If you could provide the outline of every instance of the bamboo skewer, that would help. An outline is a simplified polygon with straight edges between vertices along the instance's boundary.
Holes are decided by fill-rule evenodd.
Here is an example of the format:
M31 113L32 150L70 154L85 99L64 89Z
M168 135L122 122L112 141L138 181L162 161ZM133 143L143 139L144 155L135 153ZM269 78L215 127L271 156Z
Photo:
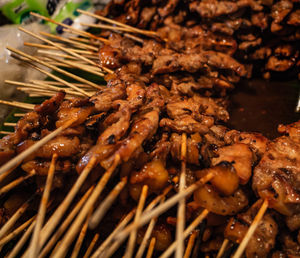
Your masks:
M217 255L216 258L221 258L223 254L226 249L227 246L229 242L229 240L225 238L222 244L220 249L219 250Z
M133 209L132 211L127 214L125 218L121 221L113 231L100 246L93 254L91 257L92 258L101 257L101 255L109 245L115 236L126 226L133 217L135 213L136 209Z
M9 230L13 227L16 222L24 213L27 209L29 205L28 201L24 203L14 214L2 227L0 230L0 240L4 237Z
M21 225L12 232L6 236L1 239L0 242L0 248L1 248L10 241L16 237L22 232L35 220L35 216L34 216Z
M92 34L75 28L66 24L58 22L54 20L41 15L33 12L30 12L31 15L44 20L61 26L65 28L66 28L73 33L75 32L76 34L87 37L95 39L101 41L105 43L109 43L110 42L106 39L99 37L96 36Z
M1 130L0 133L0 134L7 135L12 134L14 132L6 131Z
M77 258L81 247L86 234L88 228L88 224L89 216L88 216L85 223L84 224L79 234L79 236L75 244L75 246L71 255L71 258Z
M15 127L16 125L16 123L4 122L3 125L9 127Z
M183 256L184 248L184 244L183 233L185 226L185 199L181 199L178 204L176 228L176 239L178 247L177 249L176 247L176 258L182 258ZM187 141L187 137L185 133L182 134L181 155L181 171L180 178L179 193L181 193L184 191L186 184L186 161Z
M152 238L149 245L148 251L146 255L146 258L151 258L153 254L154 248L156 243L156 239L157 238L153 237Z
M71 189L68 194L63 201L59 206L51 217L43 228L40 235L39 244L41 246L43 246L48 238L56 227L63 216L79 190L87 177L94 166L96 162L96 158L92 157L89 162L80 175Z
M120 232L118 236L116 237L119 241L126 238L127 235L133 230L144 225L154 217L158 216L173 206L180 200L184 198L192 193L202 185L212 179L214 175L211 173L209 173L195 183L186 188L184 192L179 193L170 198L165 202L152 210L148 212L145 212L139 221L131 224L125 228L123 232Z
M134 222L138 221L140 218L142 211L144 207L148 192L148 186L146 185L144 185L142 189L141 195L139 201L136 212L134 220ZM137 232L137 230L133 230L130 234L130 235L127 247L126 249L125 258L131 258L133 254L136 240Z
M89 81L71 73L56 67L41 60L35 57L29 55L23 52L13 48L9 47L6 48L19 55L27 58L40 64L50 68L58 72L76 80L81 82L86 83L92 86L93 85L97 87L97 85ZM53 76L48 75L52 73L50 73L45 71L42 73L44 73L53 78L56 77L56 79L56 80L63 82L66 86L70 87L83 94L90 97L91 95L85 91L66 81L61 79L59 80L57 78L59 78L59 77L52 75Z
M191 254L193 247L195 243L196 237L197 239L197 233L198 235L197 231L193 231L189 238L186 250L184 254L183 258L189 258Z
M120 22L113 20L110 19L102 16L79 9L77 9L78 12L89 16L93 17L111 24L115 24L121 27L126 28L130 30L133 32L148 36L157 36L158 34L154 31L150 31L139 29L136 28Z
M29 178L35 175L35 174L34 170L33 172L26 176L22 176L13 181L6 185L2 187L1 186L0 192L0 196L5 193L6 193L14 188Z
M48 81L34 80L30 80L31 83L36 84L45 84L53 86L66 86L62 83L57 81ZM75 83L72 84L77 85L75 86L79 87L83 88L87 90L87 89L91 89L91 87L85 84ZM107 87L103 85L101 86L101 90L102 88Z
M83 258L89 258L91 253L92 252L95 245L99 238L99 233L96 233L91 242L88 248L87 249L86 253L84 254Z
M47 245L44 247L39 256L39 258L43 258L44 257L48 254L51 249L62 235L75 217L78 213L82 207L86 200L90 195L92 191L94 188L94 186L92 186L79 201L61 225L55 232L49 241L47 241Z
M64 130L72 125L76 120L76 118L73 118L68 121L63 125L52 132L34 144L11 160L1 167L0 168L0 175L4 173L8 170L10 169L30 155L34 152L38 150L39 148L58 135Z
M115 200L120 193L123 189L127 183L127 177L124 177L114 188L108 195L105 199L99 206L95 212L92 216L89 222L89 226L91 229L95 229L98 225Z
M118 26L117 28L117 26L113 26L102 24L92 24L84 23L80 23L81 25L90 27L94 28L98 28L110 30L114 30L128 32L132 32L132 29L130 28Z
M24 113L14 113L13 115L16 117L22 117L26 114Z
M118 165L120 161L120 156L117 154L115 157L114 163L112 165L103 175L99 181L90 197L85 204L81 211L68 231L63 239L61 244L53 256L53 258L57 258L62 257L64 256L66 251L67 251L70 244L73 240L75 235L78 231L84 220L92 207L100 195L106 185L112 174Z
M118 239L113 243L109 249L104 252L103 252L97 256L94 257L94 256L91 258L99 257L104 258L110 257L119 247L125 240L125 237ZM148 212L152 210L159 202L163 202L165 197L170 191L173 187L171 184L170 186L166 187L161 195L158 196L146 207L145 212ZM112 238L117 238L117 236L121 230L121 228L115 235L111 236L112 239L107 243L109 243L114 239ZM177 178L176 176L173 180L176 182L176 178ZM155 220L157 218L151 218Z
M255 231L259 223L263 217L268 207L268 201L269 200L265 199L259 211L255 217L252 223L243 239L234 255L233 254L233 258L240 258L242 255L248 243Z
M34 228L36 221L37 220L34 220L26 231L10 253L7 258L12 258L16 257L22 248L29 238Z
M59 36L45 32L41 31L40 33L41 35L56 39L70 44L74 45L79 48L85 49L89 49L97 52L98 50L98 48L90 45L88 44L84 44L77 41L72 40L64 37Z
M13 102L2 100L0 100L0 104L3 104L11 106L20 108L29 110L33 110L34 109L34 105L26 103L19 102L13 101Z
M42 226L43 225L46 214L47 205L50 194L52 184L54 176L55 169L56 163L58 156L57 154L53 154L49 169L47 178L43 194L41 200L40 205L37 216L36 223L31 241L29 247L29 252L27 257L35 257L37 256L39 252L41 247L39 245L39 237Z
M184 240L201 222L205 219L209 212L207 209L204 209L200 215L186 228L183 234L183 235ZM160 257L161 258L166 258L170 256L175 250L177 246L177 241L174 241L168 248Z
M100 65L89 59L77 53L66 47L64 47L59 44L53 42L47 39L29 31L21 27L19 27L19 31L20 30L46 43L55 47L60 50L80 59L92 65L97 66L110 73L114 73L111 70L100 66Z

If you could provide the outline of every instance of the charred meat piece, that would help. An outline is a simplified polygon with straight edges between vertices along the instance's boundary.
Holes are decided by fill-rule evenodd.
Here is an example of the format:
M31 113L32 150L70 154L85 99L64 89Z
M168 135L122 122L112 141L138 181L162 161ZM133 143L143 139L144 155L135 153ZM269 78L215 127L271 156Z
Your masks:
M298 191L300 184L299 180L300 166L300 157L299 122L289 126L281 126L281 132L290 132L291 136L283 136L276 139L267 145L267 149L258 165L254 169L253 181L252 186L254 191L262 198L269 198L271 207L272 207L282 214L290 216L300 211L300 196Z
M249 242L245 250L246 257L267 257L270 251L274 248L277 234L278 232L278 227L275 221L269 213L266 213L263 217L254 233ZM262 203L262 200L259 200L248 210L244 213L238 214L236 220L235 218L231 218L228 223L225 230L224 234L226 238L237 243L240 243L247 232L249 227L257 213Z
M225 161L231 163L235 169L238 176L239 176L241 185L242 184L246 184L250 178L252 174L253 155L252 152L246 144L240 143L235 143L235 144L227 146L222 147L216 150L216 153L217 157L213 158L212 159L211 163L213 164L211 165L216 165L220 163Z

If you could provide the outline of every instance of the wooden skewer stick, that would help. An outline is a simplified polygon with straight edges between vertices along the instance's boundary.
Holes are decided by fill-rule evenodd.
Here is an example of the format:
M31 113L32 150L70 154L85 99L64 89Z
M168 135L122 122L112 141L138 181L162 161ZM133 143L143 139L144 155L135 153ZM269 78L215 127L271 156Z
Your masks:
M115 157L114 162L110 168L105 172L99 181L90 197L87 201L77 217L72 225L69 230L64 237L61 244L58 248L56 252L53 256L53 258L59 258L64 256L69 247L70 243L74 240L74 236L79 230L84 220L88 214L90 210L95 203L102 192L108 181L112 175L114 171L118 165L120 161L120 156L117 154Z
M112 30L123 31L128 32L132 32L132 29L130 28L117 26L113 26L102 24L92 24L84 23L80 23L81 25L90 27L97 28Z
M189 258L191 254L193 247L195 243L196 237L197 239L197 233L198 235L197 231L193 231L189 238L186 250L184 254L183 258Z
M105 67L103 67L99 64L77 53L66 47L63 47L59 44L53 42L47 39L29 31L21 27L19 27L19 31L20 30L46 43L55 47L60 50L78 58L90 64L100 68L108 72L109 73L113 73L113 71Z
M44 222L45 214L46 216L47 205L50 194L52 184L54 176L55 169L56 163L58 156L57 154L53 154L49 169L45 186L43 194L41 200L40 205L37 216L37 219L33 234L29 247L29 252L28 257L37 257L41 247L39 245L39 237L42 226Z
M255 231L258 225L262 218L268 207L268 201L269 200L265 199L259 211L255 217L252 223L242 241L237 250L233 256L233 258L240 258L242 255L248 243Z
M109 43L110 42L106 39L99 37L96 36L92 34L75 28L66 24L58 22L54 20L41 15L33 12L30 12L31 15L36 17L47 21L55 24L60 25L65 28L70 29L68 30L79 35L95 39L101 41L105 43Z
M57 81L52 81L36 80L30 80L31 83L38 84L43 84L43 83L48 85L61 86L66 86L62 83ZM88 85L79 83L72 83L75 85L78 87L79 87L87 89L91 89L92 88ZM102 85L101 88L102 89L106 87L107 86Z
M84 254L83 258L89 258L92 251L95 245L99 238L99 233L96 233L91 242L88 248L87 249L86 253Z
M201 222L205 219L209 212L207 209L204 209L200 215L187 227L183 234L184 240ZM168 248L160 257L161 258L166 258L170 256L175 250L177 246L177 241L174 241Z
M6 126L11 127L15 127L16 125L16 123L4 122L3 125Z
M135 213L136 209L133 209L132 211L127 214L125 218L121 221L113 231L100 246L93 254L91 257L92 258L100 257L100 256L105 250L109 245L115 236L126 226L133 217Z
M183 233L185 226L185 199L181 199L178 204L176 228L176 239L177 243L176 254L176 258L182 258L183 256L184 248L184 244ZM186 161L187 141L187 137L185 133L182 134L181 155L181 171L180 178L179 193L183 192L185 190L186 182Z
M17 257L18 254L22 248L29 238L34 228L36 221L35 219L26 231L10 253L7 258L13 258Z
M77 258L81 247L84 239L85 238L88 227L88 224L89 216L88 216L85 223L84 224L79 234L79 236L75 244L75 246L71 255L71 258Z
M102 249L98 252L94 254L92 258L100 257L104 258L110 257L119 247L125 240L125 238L122 239L118 241L115 241L112 245L108 250L104 250L119 233L124 228L120 228L120 230L116 231L115 234L111 234L109 238L104 242ZM164 189L162 194L158 196L146 207L145 212L150 211L160 202L163 203L165 199L165 197L170 191L173 187L174 186L170 185ZM178 182L178 177L174 177L173 180L174 182ZM153 221L157 218L152 218ZM149 237L150 239L151 232L150 233ZM125 224L124 227L126 226Z
M0 192L0 196L5 193L6 193L14 188L29 178L35 175L35 172L31 172L30 174L26 176L22 176L11 182L5 186L1 187Z
M33 110L34 109L34 105L26 103L18 102L15 101L13 102L2 100L0 100L0 104L3 104L11 106L20 108L29 110Z
M13 115L16 117L22 117L26 114L24 113L14 113Z
M108 195L105 199L99 206L95 212L92 216L89 222L89 226L91 229L95 229L98 225L115 200L120 193L123 189L127 183L127 177L124 177L114 188Z
M14 214L2 227L0 230L0 239L2 239L6 234L12 228L16 222L24 213L27 209L29 205L28 201L24 203Z
M84 71L97 75L103 78L104 74L100 72L95 70L93 66L80 64L76 62L69 61L56 58L52 56L50 58L59 62L70 66L71 67L72 67L83 70Z
M89 188L89 189L76 205L72 210L70 213L60 226L55 232L49 241L47 241L47 245L44 247L39 256L39 258L42 258L46 256L52 248L54 245L62 235L80 210L88 197L89 197L91 193L94 188L94 186L93 186Z
M149 245L148 251L146 255L146 258L151 258L153 254L154 248L156 243L156 239L157 238L153 237L152 238Z
M144 185L142 189L141 195L139 200L135 216L134 220L135 222L139 220L146 201L147 196L148 192L148 186L146 185ZM133 230L130 234L129 240L128 243L125 254L125 258L131 258L133 254L136 240L137 232L137 230Z
M53 48L55 51L39 49L38 50L37 52L41 54L53 56L56 56L71 60L79 61L78 58L77 58L73 56L61 53L61 51L56 49L57 48ZM80 52L83 52L85 53L82 55L91 60L93 60L97 61L99 59L98 56L91 53L86 53L88 51L85 51L85 52L82 49ZM76 51L74 52L78 52L80 51L74 50Z
M178 193L159 206L148 212L144 212L143 215L139 221L131 224L125 228L123 232L120 232L116 238L116 239L121 240L126 238L131 231L140 227L144 225L153 218L158 216L173 206L180 200L184 198L192 193L202 185L210 180L214 177L214 174L210 173L203 177L195 183L186 188L184 192Z
M52 132L34 144L11 160L1 167L0 168L0 175L4 173L8 170L10 169L30 155L34 152L38 150L39 148L58 135L64 130L72 125L77 119L78 118L73 118L68 121L63 125Z
M79 190L87 177L94 166L96 162L96 158L92 157L78 178L66 197L53 214L41 231L39 242L39 246L43 246L53 231L56 227L63 216ZM26 252L24 256L25 256L29 253Z
M157 36L158 34L154 31L150 31L139 29L136 28L120 22L115 21L105 17L89 12L83 10L77 9L78 12L89 16L93 17L111 24L115 24L121 27L126 28L130 30L133 32L149 36Z
M0 134L7 135L12 134L14 132L5 131L1 130L3 131L0 131Z
M40 64L50 68L58 72L76 80L81 82L86 83L94 87L96 86L97 88L97 85L89 81L71 73L64 70L56 67L41 60L35 57L29 55L23 52L13 48L9 47L7 47L7 49L19 55L27 58ZM90 96L92 95L88 93L72 84L67 82L64 80L60 79L59 81L64 82L65 85L76 90L76 91L80 92L86 96ZM56 76L56 81L59 77ZM46 74L46 70L44 73ZM47 72L48 74L52 74ZM52 78L54 77L53 75Z
M67 43L72 44L78 47L79 48L85 49L89 49L97 52L99 48L93 46L89 44L84 44L77 41L76 41L66 38L45 32L41 31L40 34L45 36L59 40Z
M31 218L17 228L12 232L0 240L0 248L1 248L7 243L16 237L28 227L33 221L34 219L35 221L35 216Z
M225 238L222 244L220 249L219 250L217 255L216 258L221 258L229 242L229 240Z
M89 45L94 45L99 46L99 42L97 43L85 38L75 37L71 37L73 36L69 37L69 39L83 43Z

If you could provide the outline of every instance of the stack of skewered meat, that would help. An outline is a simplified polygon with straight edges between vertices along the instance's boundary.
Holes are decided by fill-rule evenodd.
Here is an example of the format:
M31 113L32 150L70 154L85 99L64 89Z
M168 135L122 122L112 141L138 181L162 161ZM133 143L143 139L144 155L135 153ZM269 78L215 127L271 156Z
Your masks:
M230 255L243 240L256 218L261 206L267 205L268 210L263 215L245 249L245 257L286 257L300 255L300 121L287 125L280 125L277 130L284 135L271 141L259 133L231 130L225 126L229 118L227 93L243 78L250 78L254 55L262 56L266 66L264 71L286 71L296 67L299 59L295 43L282 43L298 34L299 27L297 23L298 3L290 1L236 1L164 2L146 3L138 1L112 1L104 12L125 23L157 31L154 37L137 38L107 30L100 32L103 38L98 55L100 66L110 72L104 76L108 84L91 97L65 98L65 92L59 92L19 120L14 133L0 140L0 165L4 163L33 146L42 139L69 123L68 127L13 167L18 174L33 176L23 189L30 189L39 198L53 160L56 155L55 172L49 210L56 208L75 182L90 165L93 169L79 192L81 196L100 179L106 176L111 167L116 167L113 182L126 182L110 212L93 232L103 234L99 246L110 232L106 227L110 224L116 226L118 221L139 202L147 186L148 196L151 200L166 190L169 199L182 193L181 174L185 174L185 186L187 190L196 187L186 198L185 224L193 223L205 211L205 221L192 232L197 239L191 252L196 257L199 253L215 257L225 242L223 255ZM179 220L174 209L159 216L151 236L156 239L155 248L157 256L167 250L175 239L176 226ZM1 225L5 225L15 210L11 208L15 196L6 195L2 198ZM294 62L286 69L276 70L270 63L274 58L279 62ZM147 226L139 228L136 243L141 244L146 234ZM273 38L259 38L268 29L275 39L279 34L282 41L273 43ZM105 199L103 194L95 199L94 208ZM280 20L277 16L279 7L287 11ZM56 247L52 254L57 255L65 247ZM279 60L276 52L290 59ZM32 209L36 209L36 203L31 202ZM106 185L107 193L113 186ZM109 257L103 250L102 257ZM255 26L264 32L256 32ZM289 26L289 32L285 32L285 26ZM12 247L8 247L3 252L10 251Z
M255 74L262 73L265 78L270 78L271 74L277 75L284 71L293 74L299 74L299 42L300 38L299 29L300 22L299 1L287 0L262 1L254 0L246 1L242 0L234 1L199 0L195 1L141 1L134 0L130 1L111 1L102 14L112 16L120 21L143 29L158 30L162 36L168 39L171 47L184 52L188 51L196 45L204 48L225 50L244 64L255 64ZM184 44L187 30L193 32L193 39L188 41Z

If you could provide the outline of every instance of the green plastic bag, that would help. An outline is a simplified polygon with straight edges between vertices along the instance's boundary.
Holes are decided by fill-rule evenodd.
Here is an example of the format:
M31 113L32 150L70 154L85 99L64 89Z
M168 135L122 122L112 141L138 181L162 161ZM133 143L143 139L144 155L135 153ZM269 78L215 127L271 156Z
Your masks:
M32 0L4 0L0 2L0 11L9 19L16 24L27 24L37 20L34 16L30 16L30 12L35 12L47 17L52 17L55 21L64 23L68 25L72 25L76 19L79 19L81 15L76 11L77 9L88 10L92 8L92 0ZM49 23L50 28L52 33L57 33L59 34L63 32L62 27L51 23Z

